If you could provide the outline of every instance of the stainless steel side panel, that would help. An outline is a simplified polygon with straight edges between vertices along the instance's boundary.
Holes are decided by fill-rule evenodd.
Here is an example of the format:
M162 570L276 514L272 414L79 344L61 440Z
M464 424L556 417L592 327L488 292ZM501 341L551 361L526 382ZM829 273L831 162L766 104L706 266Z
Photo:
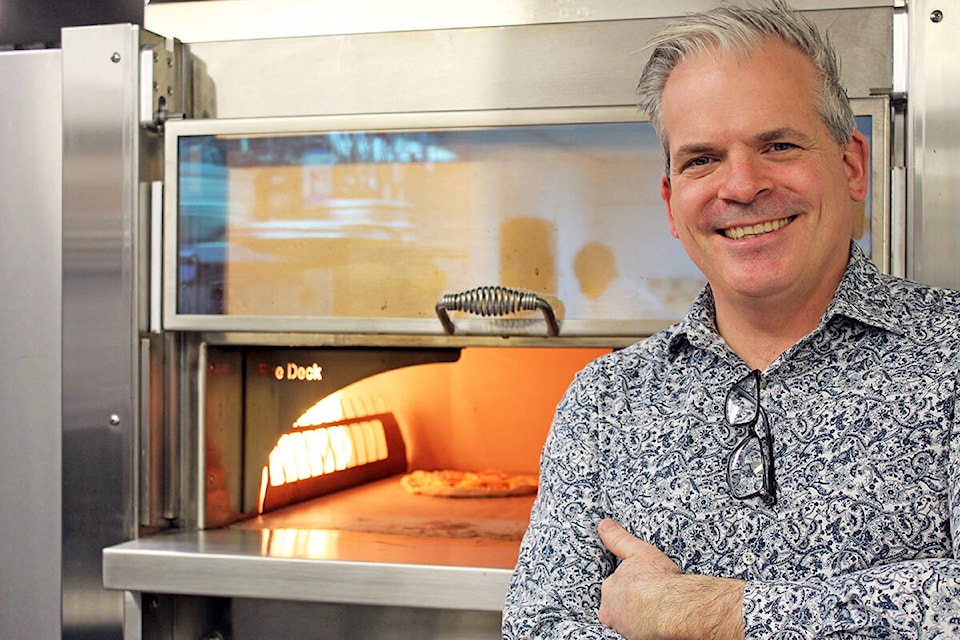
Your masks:
M60 339L61 245L60 215L61 138L61 63L60 50L0 53L0 208L0 425L0 603L0 639L60 638L61 528Z
M907 277L927 283L960 289L960 192L956 188L960 163L960 122L956 87L960 85L960 68L955 62L960 54L960 40L957 36L960 25L960 5L916 0L909 4L909 34L907 140L908 199L907 212Z
M135 313L138 193L137 174L139 147L137 88L139 58L138 29L129 25L67 29L63 30L63 559L63 638L120 638L122 633L123 593L103 589L100 571L101 548L130 538L136 533L135 442L139 407L136 403L139 352Z

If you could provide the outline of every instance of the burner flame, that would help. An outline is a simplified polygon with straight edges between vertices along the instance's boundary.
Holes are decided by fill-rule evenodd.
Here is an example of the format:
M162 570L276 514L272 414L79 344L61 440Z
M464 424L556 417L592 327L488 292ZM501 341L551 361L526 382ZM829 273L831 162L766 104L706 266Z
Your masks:
M268 457L267 463L262 470L259 497L259 512L262 513L268 487L277 487L384 460L388 457L388 444L382 419L374 418L342 424L335 422L343 419L342 412L331 412L329 407L318 409L319 403L294 423L293 429L281 435ZM332 400L339 410L339 399L331 397L325 400ZM333 421L317 423L312 421L329 418Z

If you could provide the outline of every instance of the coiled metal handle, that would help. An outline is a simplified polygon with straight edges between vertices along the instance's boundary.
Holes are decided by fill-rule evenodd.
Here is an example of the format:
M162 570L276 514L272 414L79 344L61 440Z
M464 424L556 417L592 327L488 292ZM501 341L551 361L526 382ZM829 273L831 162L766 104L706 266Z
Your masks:
M448 316L448 311L462 311L484 316L500 316L518 312L540 310L548 326L549 336L559 336L559 327L553 310L549 302L532 292L498 286L482 286L477 288L463 292L443 295L436 305L436 312L447 334L455 334L455 326Z

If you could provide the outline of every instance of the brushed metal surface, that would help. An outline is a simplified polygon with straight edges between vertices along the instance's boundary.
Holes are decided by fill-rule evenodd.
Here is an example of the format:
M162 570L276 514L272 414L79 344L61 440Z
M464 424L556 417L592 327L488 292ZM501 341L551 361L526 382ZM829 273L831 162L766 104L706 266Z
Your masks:
M957 87L960 82L960 70L955 62L960 54L960 40L957 35L960 24L960 8L954 4L919 0L909 5L908 133L907 169L908 173L907 250L907 277L931 284L960 289L960 216L960 194L956 187L960 157L960 120L957 116Z
M506 26L196 43L187 45L191 54L197 106L194 117L232 118L357 113L380 113L591 106L635 105L635 86L648 54L643 44L667 22L662 18ZM813 11L810 18L827 28L843 59L843 77L851 97L867 97L873 88L891 86L892 9L874 8Z
M59 50L0 53L0 204L0 343L0 514L0 638L60 638L61 528L60 500L61 492L60 375L61 352L61 233L60 229L61 121L61 59Z
M63 36L63 535L63 638L119 638L122 632L123 594L103 589L100 574L100 549L129 538L136 534L135 449L139 404L134 401L139 390L138 344L135 295L137 276L139 131L137 110L139 53L138 28L128 25L64 29Z
M629 19L674 16L711 7L717 4L716 0L682 0L670 3L640 2L633 0L581 0L574 2L555 0L471 0L452 3L441 0L408 0L400 4L386 0L361 0L348 3L318 2L311 0L218 0L204 2L147 4L144 13L144 26L156 32L180 37L187 42L285 37L379 31L399 31L469 27ZM791 4L799 9L893 6L893 0L794 0Z
M231 640L265 640L269 638L309 638L313 640L341 640L345 638L387 638L393 640L492 640L501 637L501 615L499 611L443 610L434 609L268 600L262 599L233 599L230 604Z
M282 544L272 551L265 539L270 530L227 529L159 535L110 546L103 551L103 578L106 588L155 593L203 595L237 598L259 598L408 607L485 611L500 611L517 553L517 541L433 538L327 530L303 530L299 545L294 531L288 554L281 553Z

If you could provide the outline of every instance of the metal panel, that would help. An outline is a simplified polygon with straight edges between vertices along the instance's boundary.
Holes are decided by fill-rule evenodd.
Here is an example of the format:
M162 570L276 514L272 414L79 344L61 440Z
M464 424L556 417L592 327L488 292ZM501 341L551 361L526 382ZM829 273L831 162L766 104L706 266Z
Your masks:
M123 594L102 589L100 570L102 548L133 536L136 531L135 444L139 405L134 402L139 389L135 291L137 285L138 197L137 171L140 146L137 108L139 55L138 28L128 25L63 30L63 552L63 638L119 638L122 632Z
M500 611L517 553L517 541L461 538L417 538L408 536L316 529L272 532L281 539L280 549L268 548L266 531L231 528L148 537L111 547L103 553L104 582L109 588L151 593L181 594L359 604L383 606L485 611ZM377 556L378 563L361 560Z
M0 638L60 638L61 532L60 348L61 236L60 226L61 122L61 60L59 50L0 53L0 161L0 314L0 442L0 563Z
M231 640L263 640L267 638L309 638L313 640L340 640L344 638L388 638L392 640L491 640L501 637L501 611L445 610L322 603L311 603L257 599L233 599L230 604Z
M957 168L960 164L960 121L957 117L957 87L960 83L960 69L954 62L960 54L960 40L956 37L960 26L960 7L953 3L918 0L909 4L908 145L907 276L929 284L960 288L960 214L960 193L957 189Z
M441 0L409 0L399 3L388 0L357 0L347 3L310 0L217 0L204 2L151 3L146 6L144 15L146 27L158 33L175 35L188 42L436 29L652 18L674 16L715 6L718 0L683 0L667 3L626 0L463 0L456 2ZM892 6L895 0L794 0L791 4L800 10L863 7Z
M635 105L635 86L648 54L642 45L666 23L664 19L649 19L533 25L201 43L191 45L196 106L193 116L227 118L335 114ZM891 88L892 10L888 8L812 11L810 17L829 31L843 58L844 79L851 97L869 97L873 88Z

